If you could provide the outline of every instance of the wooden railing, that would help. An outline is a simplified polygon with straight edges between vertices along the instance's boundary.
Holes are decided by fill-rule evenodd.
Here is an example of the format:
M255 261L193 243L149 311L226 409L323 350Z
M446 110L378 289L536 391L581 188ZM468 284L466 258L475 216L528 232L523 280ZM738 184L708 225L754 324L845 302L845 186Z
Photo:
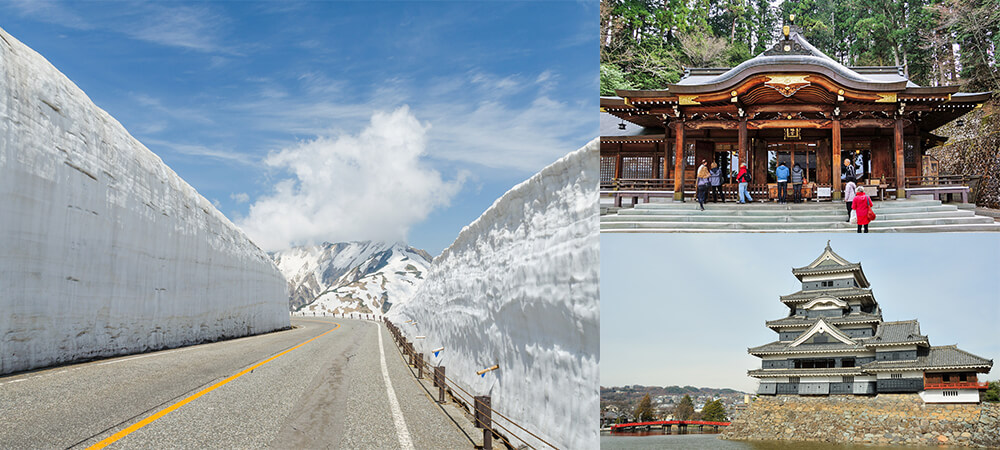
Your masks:
M655 190L672 191L674 188L674 179L653 179L631 178L621 178L602 181L599 188L603 191L626 190ZM751 184L747 187L753 197L767 192L767 184ZM737 183L726 183L721 186L723 191L729 193L736 193L738 188ZM693 180L684 180L684 187L685 191L695 191L695 181Z
M628 178L620 178L607 181L601 183L601 190L673 190L674 184L674 179L650 179Z
M965 382L945 382L931 383L925 382L924 386L924 390L931 389L988 389L990 383L986 382L981 382L967 381Z

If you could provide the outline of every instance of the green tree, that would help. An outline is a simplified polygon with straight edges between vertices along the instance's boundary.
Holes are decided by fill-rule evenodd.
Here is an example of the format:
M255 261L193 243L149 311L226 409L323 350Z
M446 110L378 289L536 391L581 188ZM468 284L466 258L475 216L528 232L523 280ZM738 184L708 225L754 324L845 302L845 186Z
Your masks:
M679 404L675 407L674 412L674 418L677 420L687 420L694 416L694 410L693 403L689 395L685 395Z
M655 419L655 414L651 404L650 395L647 393L638 404L634 411L634 415L637 421L641 422L646 421L651 421Z
M989 382L989 386L985 393L983 397L983 401L992 402L1000 402L1000 382Z
M600 66L600 95L605 96L615 96L615 89L631 89L630 85L625 77L627 75L616 65L608 63L602 63Z
M707 403L702 410L702 420L706 421L725 422L727 418L725 409L720 399Z

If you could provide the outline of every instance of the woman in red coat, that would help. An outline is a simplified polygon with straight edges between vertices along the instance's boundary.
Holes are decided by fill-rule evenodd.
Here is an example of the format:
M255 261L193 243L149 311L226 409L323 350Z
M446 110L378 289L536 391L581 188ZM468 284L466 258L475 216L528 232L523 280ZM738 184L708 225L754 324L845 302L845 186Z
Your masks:
M868 218L868 214L872 207L872 202L869 196L866 195L862 187L856 187L856 193L852 205L853 210L856 212L857 224L857 232L862 234L862 228L864 233L868 233L868 225L870 221Z

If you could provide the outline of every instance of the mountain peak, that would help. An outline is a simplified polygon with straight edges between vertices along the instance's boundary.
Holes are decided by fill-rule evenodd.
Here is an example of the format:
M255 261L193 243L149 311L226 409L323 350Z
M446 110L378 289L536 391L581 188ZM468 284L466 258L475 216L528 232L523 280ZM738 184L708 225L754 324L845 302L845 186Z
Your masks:
M270 253L276 264L288 281L290 294L289 307L291 311L318 312L387 312L392 305L407 301L422 281L433 258L425 251L408 246L405 242L369 241L365 240L298 246L287 250Z

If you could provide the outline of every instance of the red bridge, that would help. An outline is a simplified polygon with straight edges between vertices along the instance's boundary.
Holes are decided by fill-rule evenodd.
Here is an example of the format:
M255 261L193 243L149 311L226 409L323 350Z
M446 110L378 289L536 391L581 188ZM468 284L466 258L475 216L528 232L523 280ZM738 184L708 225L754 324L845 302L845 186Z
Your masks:
M713 426L717 427L722 426L729 426L731 422L696 421L688 420L671 420L669 421L656 421L632 423L616 424L611 426L611 432L622 431L629 428L649 426L666 426L677 425L680 427L685 427L689 425L706 426Z

